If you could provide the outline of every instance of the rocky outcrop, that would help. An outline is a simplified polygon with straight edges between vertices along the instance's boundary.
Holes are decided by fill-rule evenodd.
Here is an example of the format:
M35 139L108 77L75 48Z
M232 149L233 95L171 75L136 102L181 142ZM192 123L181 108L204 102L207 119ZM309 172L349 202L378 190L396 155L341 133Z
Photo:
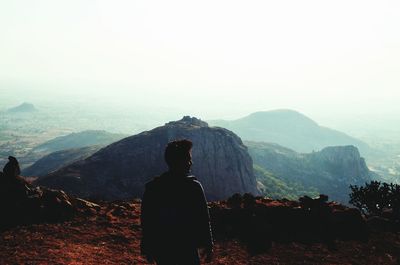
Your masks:
M258 165L283 181L290 186L303 187L309 190L314 190L320 193L326 194L334 200L347 204L349 200L350 185L362 185L372 179L377 178L376 174L369 170L364 160L361 156L357 148L353 146L338 146L325 148L319 152L315 152L306 154L302 154L275 144L251 142L246 142L255 165Z
M335 176L337 181L346 182L348 185L363 184L366 182L371 180L372 172L370 172L366 164L365 159L360 156L358 149L354 146L335 146L331 147L327 147L319 152L315 152L310 154L306 156L307 160L315 164L317 167L321 168Z
M242 193L249 192L254 194L258 193L252 167L252 160L240 138L226 129L209 127L208 124L198 119L186 116L181 120L167 123L163 126L123 139L104 148L86 159L72 164L38 180L37 184L65 190L69 193L85 197L100 198L109 200L136 197L140 197L144 190L144 184L167 169L163 156L166 144L171 140L187 138L193 142L193 163L192 172L202 183L208 199L213 200L226 198L235 193Z

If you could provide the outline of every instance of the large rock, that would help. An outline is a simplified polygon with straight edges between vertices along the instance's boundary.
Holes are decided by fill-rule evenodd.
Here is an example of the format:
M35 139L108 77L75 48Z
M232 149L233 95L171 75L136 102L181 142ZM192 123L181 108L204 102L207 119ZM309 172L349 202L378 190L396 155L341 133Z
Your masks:
M226 129L209 127L208 124L198 119L186 116L182 120L168 123L163 126L123 139L104 148L85 160L74 163L38 180L38 184L61 189L81 197L101 198L109 200L136 197L140 197L144 190L144 184L167 169L163 156L166 144L172 140L186 138L193 142L193 164L192 172L203 184L207 198L213 200L226 198L235 193L242 193L249 192L254 194L258 193L252 167L252 160L240 138Z

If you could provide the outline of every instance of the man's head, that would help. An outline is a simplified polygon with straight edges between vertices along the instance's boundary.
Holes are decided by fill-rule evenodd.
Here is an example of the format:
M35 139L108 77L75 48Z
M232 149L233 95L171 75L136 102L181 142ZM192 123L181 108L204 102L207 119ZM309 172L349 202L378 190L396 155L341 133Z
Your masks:
M182 140L178 140L170 142L167 146L164 154L165 160L170 170L173 171L184 174L189 173L192 163L191 150L193 145L191 141L186 139Z

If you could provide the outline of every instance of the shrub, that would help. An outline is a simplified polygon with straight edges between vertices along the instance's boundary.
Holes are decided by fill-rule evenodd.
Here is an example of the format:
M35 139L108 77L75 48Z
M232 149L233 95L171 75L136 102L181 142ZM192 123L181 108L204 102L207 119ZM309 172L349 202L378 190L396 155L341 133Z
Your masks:
M361 186L353 185L350 186L351 190L350 199L349 203L356 207L365 214L380 216L386 210L392 211L393 218L399 219L400 215L400 185L395 184L391 183L382 183L378 181L371 181L370 183L366 183L365 186Z

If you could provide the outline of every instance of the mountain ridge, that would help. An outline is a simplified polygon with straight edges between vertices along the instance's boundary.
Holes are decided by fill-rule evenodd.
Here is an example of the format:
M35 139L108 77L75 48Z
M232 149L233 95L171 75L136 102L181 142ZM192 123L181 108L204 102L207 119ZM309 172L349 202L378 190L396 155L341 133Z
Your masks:
M356 145L364 155L373 151L369 146L360 140L350 136L342 132L322 126L303 114L294 110L284 109L278 110L255 112L241 118L233 120L212 120L208 122L214 126L220 126L231 130L237 134L245 141L252 141L276 143L294 150L298 152L310 152L320 150L327 146L348 145Z
M75 132L54 138L38 145L31 151L34 153L41 153L49 154L49 153L63 150L68 149L84 147L95 145L107 145L111 143L121 139L128 135L111 133L104 130L83 130L85 131Z

